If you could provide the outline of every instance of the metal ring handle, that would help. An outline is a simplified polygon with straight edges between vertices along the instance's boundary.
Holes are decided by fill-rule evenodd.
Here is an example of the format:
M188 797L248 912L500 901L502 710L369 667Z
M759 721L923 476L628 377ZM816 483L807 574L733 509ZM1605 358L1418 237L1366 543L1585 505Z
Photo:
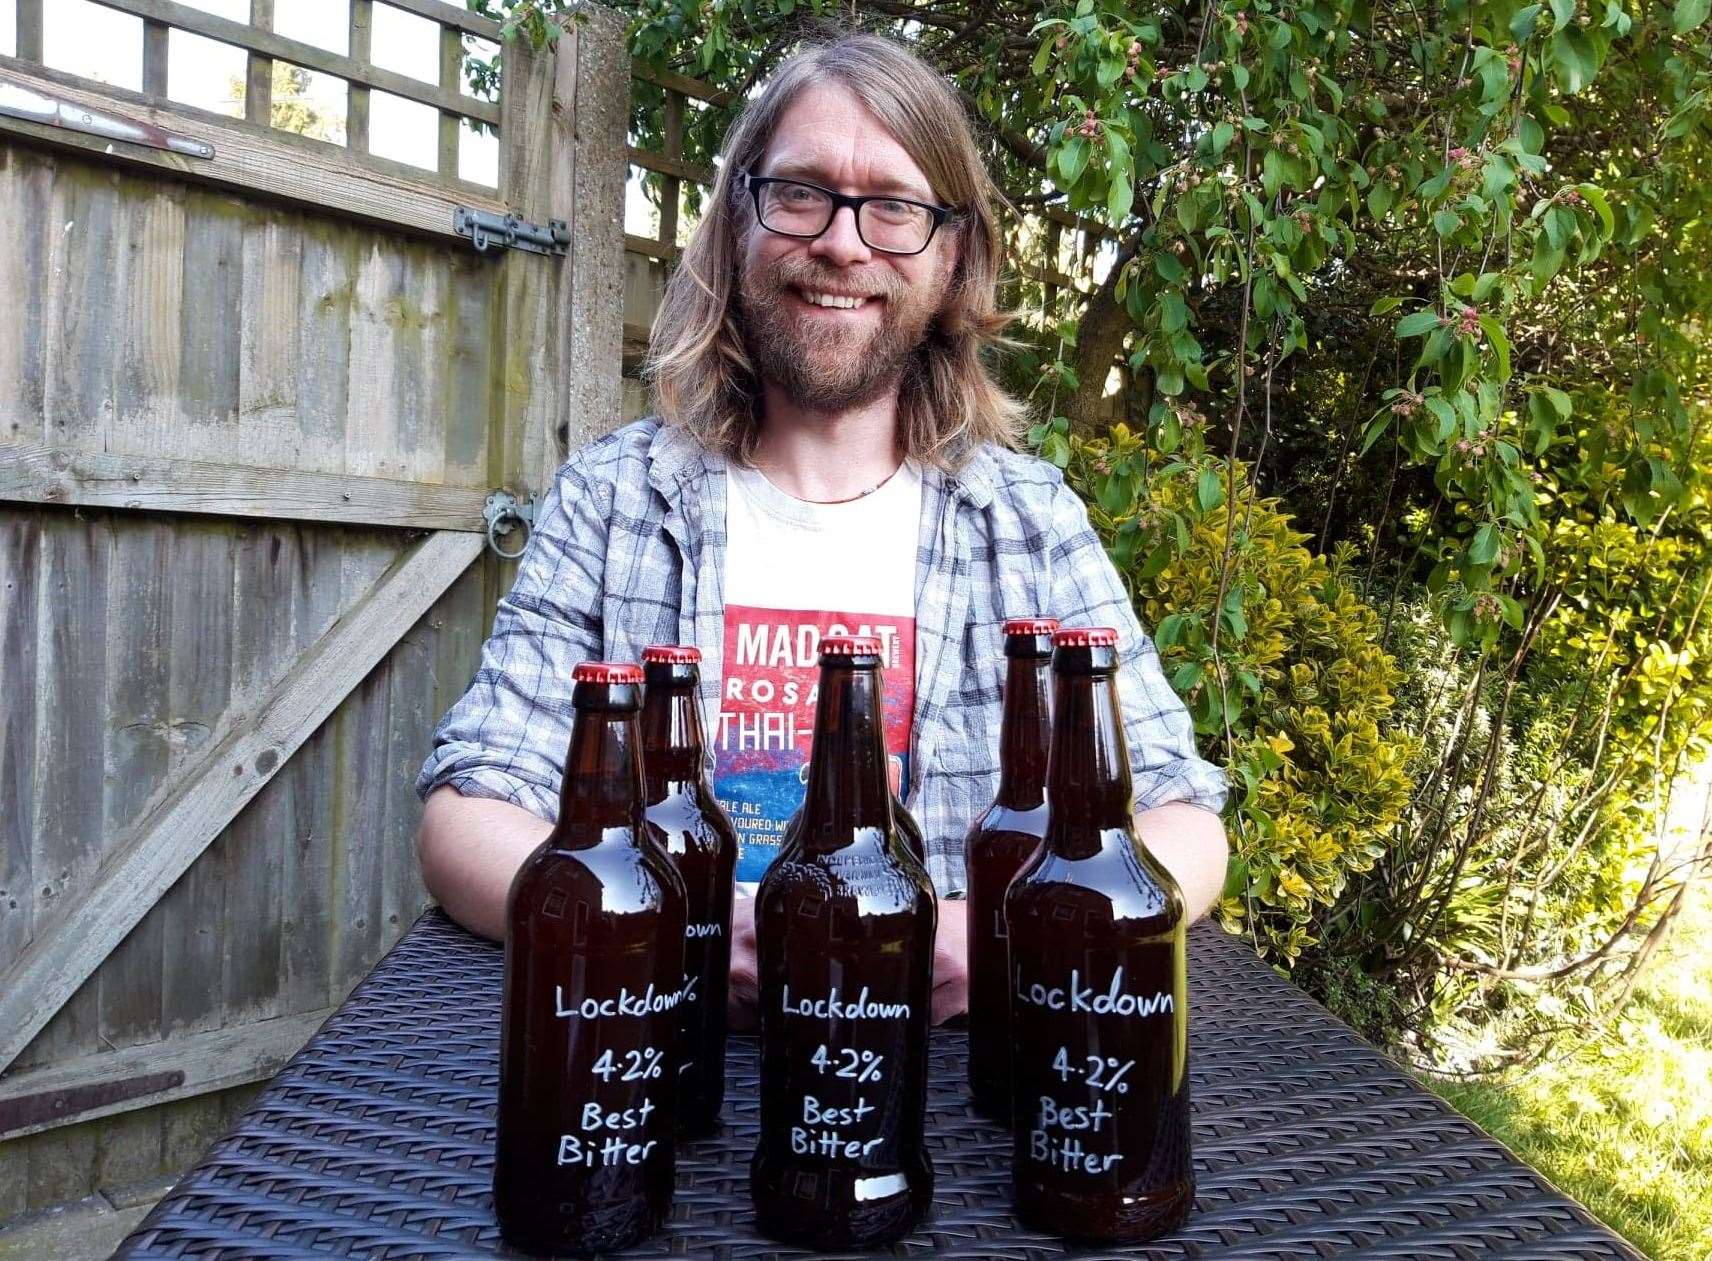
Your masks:
M525 554L532 531L530 516L518 509L518 500L508 492L496 491L488 496L483 512L486 523L486 541L489 548L502 559L516 560ZM499 537L510 532L513 527L522 528L523 544L515 551L508 551L499 543Z

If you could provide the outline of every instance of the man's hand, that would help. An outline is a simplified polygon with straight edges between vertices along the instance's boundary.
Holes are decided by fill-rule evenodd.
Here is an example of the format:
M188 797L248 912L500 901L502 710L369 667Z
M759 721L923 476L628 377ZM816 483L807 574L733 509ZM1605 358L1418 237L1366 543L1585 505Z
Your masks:
M966 903L962 901L940 902L933 965L932 1020L936 1025L967 1010L968 996ZM755 899L738 895L733 903L730 976L728 996L728 1026L735 1031L751 1031L758 1025L758 989L754 921Z
M733 901L728 1000L728 1027L735 1031L750 1031L758 1026L758 983L754 915L756 899L738 892Z
M938 922L933 965L932 1022L937 1025L968 1009L968 993L967 902L963 900L940 900L938 904Z

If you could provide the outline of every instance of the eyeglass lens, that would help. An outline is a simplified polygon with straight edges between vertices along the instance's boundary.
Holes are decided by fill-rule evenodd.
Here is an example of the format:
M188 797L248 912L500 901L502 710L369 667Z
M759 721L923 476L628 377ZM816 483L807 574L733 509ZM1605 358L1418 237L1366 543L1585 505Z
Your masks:
M764 226L773 231L805 237L816 237L830 226L834 206L826 194L810 186L788 183L774 183L761 186L759 200L761 219ZM933 230L933 217L926 208L899 200L878 200L864 203L858 211L858 231L870 248L909 253L923 249Z

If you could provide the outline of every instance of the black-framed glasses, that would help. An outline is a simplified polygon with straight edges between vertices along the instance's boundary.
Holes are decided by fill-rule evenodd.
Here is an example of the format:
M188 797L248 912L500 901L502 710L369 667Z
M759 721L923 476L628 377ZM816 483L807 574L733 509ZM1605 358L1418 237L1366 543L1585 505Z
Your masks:
M838 210L847 206L853 210L860 238L871 249L893 254L914 255L925 250L940 226L958 217L958 211L891 195L848 196L806 181L757 175L740 168L736 177L753 199L759 223L770 232L800 239L815 239L829 228Z

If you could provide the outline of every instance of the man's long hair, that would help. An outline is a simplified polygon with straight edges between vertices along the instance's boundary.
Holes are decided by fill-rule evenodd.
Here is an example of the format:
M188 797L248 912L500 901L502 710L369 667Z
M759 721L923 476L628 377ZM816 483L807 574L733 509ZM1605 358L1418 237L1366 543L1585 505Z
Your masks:
M861 33L824 38L786 59L729 130L705 212L680 258L655 318L643 373L653 391L653 408L665 422L681 425L710 450L744 465L750 463L760 428L761 384L741 333L736 296L742 263L740 241L753 224L753 207L734 175L760 161L784 112L807 87L832 82L847 88L896 138L927 178L936 196L962 213L939 230L960 234L959 258L943 306L905 373L899 391L899 439L910 459L954 470L984 441L1014 446L1028 406L1002 389L980 357L985 346L1015 347L1003 331L1013 317L998 308L996 291L1003 247L993 204L1002 200L981 157L962 103L948 81L902 46L880 35Z

